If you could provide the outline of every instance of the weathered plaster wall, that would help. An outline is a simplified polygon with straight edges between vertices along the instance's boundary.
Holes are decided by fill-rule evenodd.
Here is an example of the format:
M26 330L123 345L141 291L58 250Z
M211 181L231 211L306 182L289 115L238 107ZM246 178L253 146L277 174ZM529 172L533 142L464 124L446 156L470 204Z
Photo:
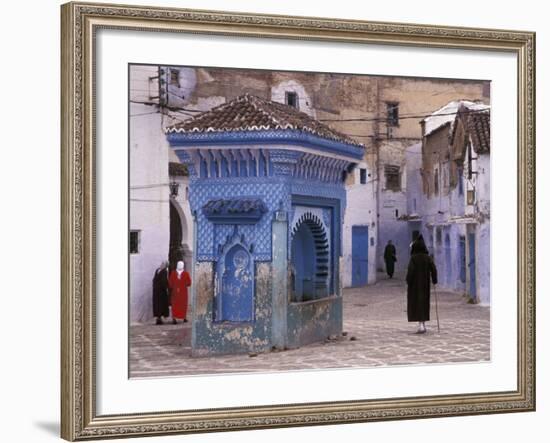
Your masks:
M398 255L410 241L411 232L406 223L396 221L395 210L400 215L407 212L405 153L406 147L422 139L420 123L422 118L450 101L460 99L481 100L488 103L489 94L488 82L482 82L436 79L418 79L394 77L354 76L335 74L314 74L295 72L276 72L201 68L197 70L197 86L190 98L189 107L204 109L205 100L227 101L246 92L279 102L285 102L285 90L299 93L299 109L330 126L364 143L366 147L364 162L370 175L367 187L360 185L358 173L351 174L347 181L348 201L343 238L343 284L348 287L351 283L351 226L368 224L372 227L373 200L363 198L372 189L378 189L378 205L373 232L374 245L369 251L369 283L374 282L376 277L376 269L383 269L382 253L388 239L392 239L399 244ZM402 191L384 190L384 168L385 164L400 165L402 173ZM399 125L388 129L386 122L386 102L399 102ZM398 260L396 267L397 274L402 274L407 261L405 255L405 260Z
M477 301L482 304L490 304L490 227L489 223L490 205L490 154L473 154L470 166L468 159L468 144L464 144L463 162L457 162L450 158L449 135L451 124L444 124L424 138L422 170L424 196L423 201L423 229L430 250L433 254L439 274L439 285L470 294L470 280L475 279L475 289ZM470 269L470 245L468 239L469 232L475 234L475 270ZM468 204L467 195L469 191L475 191L475 198L472 204ZM468 172L470 167L473 173L469 177ZM475 276L470 274L475 271Z
M478 215L479 224L477 228L476 237L476 242L478 246L477 263L477 270L478 294L479 302L486 305L490 304L491 300L490 275L490 264L491 260L490 253L491 248L490 225L490 154L477 154L477 160L476 169L478 173L476 176L476 211Z
M254 352L263 352L269 350L271 345L271 283L272 271L271 264L262 262L256 263L255 272L255 287L254 322L240 323L214 322L214 308L215 304L214 295L214 262L198 262L195 266L194 311L192 341L192 355L196 357L212 355Z
M162 130L164 117L158 113L151 113L151 107L140 103L130 103L130 143L129 147L130 171L130 200L129 204L130 218L129 230L139 230L140 243L138 254L130 254L130 279L129 284L130 322L146 321L152 318L152 280L155 269L168 257L169 239L169 205L168 170L169 148ZM140 102L148 97L149 77L156 75L156 67L132 66L130 73L130 99Z
M131 104L131 185L148 185L168 182L166 163L170 160L162 128L196 114L191 111L205 111L245 93L282 102L286 90L298 92L300 109L330 126L364 143L366 147L364 161L360 164L370 173L367 185L361 185L357 168L348 178L346 182L348 196L342 235L342 285L351 285L351 226L369 224L369 235L374 241L374 246L369 245L369 284L375 281L377 269L383 268L382 251L389 237L398 243L397 271L402 273L407 260L406 256L401 259L401 252L410 241L411 231L410 223L396 221L395 208L400 214L409 212L406 194L384 191L384 164L405 164L405 148L421 138L420 119L452 100L463 99L489 101L488 82L435 79L415 79L407 78L242 70L232 70L220 68L180 68L179 77L182 111L164 110L165 114L155 113L156 107L138 103ZM130 307L131 321L147 321L150 317L150 282L152 274L160 261L167 256L169 232L169 207L167 201L168 189L150 188L132 192L132 197L153 202L131 202L132 228L142 229L142 254L131 257ZM157 81L148 79L157 75L157 68L148 66L132 66L130 96L132 101L150 103L158 87ZM399 102L399 125L388 130L385 119L387 102ZM193 235L188 202L177 198L186 219L188 240ZM402 177L403 189L408 187L407 168Z
M443 79L392 77L379 77L379 98L380 114L384 116L386 111L385 102L398 102L400 119L398 127L392 127L392 137L397 138L421 138L420 122L423 118L451 101L463 99L468 100L479 100L489 104L489 88L490 82L461 80L453 79L449 80Z
M395 266L395 277L403 277L408 262L409 254L408 247L410 240L408 223L399 218L407 213L407 183L406 150L411 143L408 139L403 140L385 140L380 147L380 156L378 172L379 179L378 192L378 227L377 270L385 271L385 265L383 257L384 249L390 239L396 247L397 259ZM393 189L387 185L386 165L394 166L399 168L399 189Z
M343 235L343 254L341 275L343 287L348 287L352 286L352 226L368 226L369 238L368 263L368 284L376 282L376 256L377 250L376 245L378 240L377 215L377 189L373 171L369 169L367 162L360 162L353 172L353 177L346 186L347 204L344 218ZM360 181L360 169L366 169L366 183L361 185Z
M287 347L294 348L327 339L329 336L340 335L342 331L343 323L343 306L342 297L334 296L327 298L299 303L290 303L288 307L288 340Z
M396 264L396 274L403 276L408 262L408 245L412 239L412 231L420 225L413 227L396 221L396 209L399 215L410 212L414 197L408 189L408 177L402 176L402 191L388 191L385 187L385 165L399 165L405 176L412 170L407 165L406 148L422 140L422 129L420 123L423 118L451 101L462 99L489 102L489 82L479 82L437 79L421 79L390 77L380 77L378 83L378 115L384 117L386 112L386 103L391 102L399 103L399 125L389 127L382 118L375 131L380 135L376 149L379 154L377 171L379 179L379 206L378 269L384 269L383 251L388 239L392 239L397 245L398 260ZM453 165L448 162L442 167L446 160L439 154L447 149L447 144L441 140L433 141L436 153L431 148L426 150L426 162L423 167L424 192L433 192L433 164L438 163L440 181L443 172L456 177L457 172ZM421 209L429 221L438 220L438 211L448 211L448 199L442 198L450 192L447 184L445 189L441 188L437 199L432 199ZM416 205L421 207L423 198L417 198ZM431 179L432 183L430 188L425 188ZM448 132L441 136L447 138ZM416 196L416 191L411 192Z

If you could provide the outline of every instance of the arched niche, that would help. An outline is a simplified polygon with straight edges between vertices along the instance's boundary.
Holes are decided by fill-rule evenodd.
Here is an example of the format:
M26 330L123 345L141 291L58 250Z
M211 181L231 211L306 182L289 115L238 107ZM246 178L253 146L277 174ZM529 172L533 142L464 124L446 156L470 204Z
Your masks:
M237 228L234 233L221 248L220 256L217 262L216 283L216 298L215 321L222 322L252 322L254 318L254 260L251 253L252 247L245 242L244 236L238 235Z
M327 233L321 220L314 214L307 212L300 217L293 230L291 241L291 260L290 267L292 301L299 302L321 298L329 295L329 289L330 244Z

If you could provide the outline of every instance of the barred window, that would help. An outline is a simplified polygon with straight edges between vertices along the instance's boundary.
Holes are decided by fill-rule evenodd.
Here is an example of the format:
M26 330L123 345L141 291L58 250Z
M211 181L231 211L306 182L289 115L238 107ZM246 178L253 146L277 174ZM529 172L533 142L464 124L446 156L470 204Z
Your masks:
M388 102L386 103L387 109L387 125L390 126L399 126L399 103L395 102Z
M399 191L401 188L400 170L399 166L391 165L385 165L386 189L395 191Z

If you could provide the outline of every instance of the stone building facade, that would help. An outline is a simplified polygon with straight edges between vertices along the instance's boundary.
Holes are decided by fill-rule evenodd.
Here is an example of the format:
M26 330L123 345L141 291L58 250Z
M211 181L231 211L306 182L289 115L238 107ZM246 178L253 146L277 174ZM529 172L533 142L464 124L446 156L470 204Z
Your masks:
M415 174L408 197L408 205L411 209L413 197L420 209L414 214L410 213L407 222L417 233L422 233L438 267L440 286L465 293L474 302L490 305L490 107L484 104L461 100L450 102L422 121L424 137L421 146L421 166L409 163L409 175Z
M248 94L294 107L308 116L364 145L364 156L346 176L345 186L347 206L342 225L342 245L340 261L341 285L345 287L375 283L378 271L383 269L382 251L389 238L397 245L397 276L402 276L408 259L408 247L412 234L407 187L409 183L407 160L412 146L422 141L421 119L451 101L460 99L477 100L487 103L489 99L489 82L434 79L421 79L375 76L231 69L133 65L130 69L130 87L131 229L140 231L141 252L131 256L132 275L130 284L131 316L132 321L145 321L149 315L149 281L158 261L167 255L170 243L170 200L168 168L160 165L179 161L169 148L164 135L164 129L244 94ZM193 221L189 204L181 198L185 191L178 196L179 208L176 212L181 218L185 250L192 254ZM160 237L148 230L154 223ZM146 203L137 199L160 201Z
M374 159L378 173L378 239L377 258L378 270L383 270L383 251L388 240L392 240L397 250L397 261L394 266L397 277L404 277L409 257L409 245L419 226L408 216L421 213L420 203L421 197L408 189L409 181L408 173L419 169L414 160L421 153L415 153L415 146L423 140L421 120L450 102L462 99L489 103L489 82L391 77L381 77L378 82L377 95L377 112L378 120L372 130L377 136L372 143L372 150L377 154ZM412 178L412 185L416 183L417 178Z

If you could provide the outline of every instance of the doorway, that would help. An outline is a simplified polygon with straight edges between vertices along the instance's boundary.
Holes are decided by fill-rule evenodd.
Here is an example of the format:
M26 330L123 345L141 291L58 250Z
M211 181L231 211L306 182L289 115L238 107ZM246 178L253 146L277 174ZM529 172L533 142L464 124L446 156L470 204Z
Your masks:
M352 226L352 287L358 287L366 285L368 282L368 250L369 246L368 235L368 226Z

